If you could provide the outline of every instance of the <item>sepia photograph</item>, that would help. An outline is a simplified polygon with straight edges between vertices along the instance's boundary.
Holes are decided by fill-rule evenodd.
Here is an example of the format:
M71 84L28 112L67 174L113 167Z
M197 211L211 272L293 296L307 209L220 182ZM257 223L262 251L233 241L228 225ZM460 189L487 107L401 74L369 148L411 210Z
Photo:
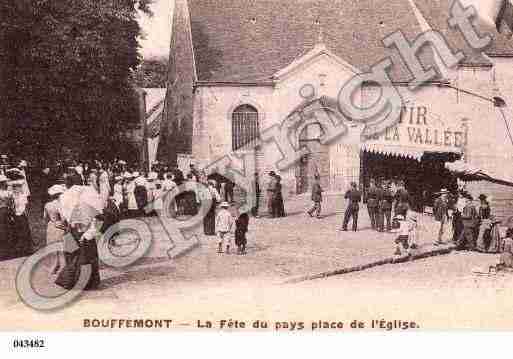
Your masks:
M45 348L45 337L22 334L27 332L130 333L180 332L207 333L321 333L325 334L454 331L512 331L513 319L513 0L2 0L0 10L0 331L21 333L7 344L14 351Z

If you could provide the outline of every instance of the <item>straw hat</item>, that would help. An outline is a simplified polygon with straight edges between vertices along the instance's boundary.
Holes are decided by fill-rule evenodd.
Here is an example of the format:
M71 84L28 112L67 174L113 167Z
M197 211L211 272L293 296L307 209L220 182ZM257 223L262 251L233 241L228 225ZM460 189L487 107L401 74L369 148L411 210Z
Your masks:
M135 180L135 184L139 186L143 186L145 183L145 179L142 177L137 177Z
M65 188L64 186L60 185L54 185L48 189L48 194L52 196L58 194L64 193L66 189Z
M221 203L220 206L220 207L225 208L229 208L230 206L228 202L225 201Z
M123 180L124 176L119 175L115 177L114 180L117 182Z
M128 172L126 172L123 174L123 178L128 179L132 178L132 174Z
M137 171L135 171L134 173L133 171L132 177L139 177L140 175L141 174Z

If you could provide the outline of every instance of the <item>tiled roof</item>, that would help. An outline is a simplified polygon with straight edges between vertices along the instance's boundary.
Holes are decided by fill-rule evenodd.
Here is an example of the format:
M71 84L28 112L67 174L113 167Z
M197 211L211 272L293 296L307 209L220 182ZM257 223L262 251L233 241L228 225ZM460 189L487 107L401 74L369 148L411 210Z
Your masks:
M395 50L385 48L381 41L385 36L400 29L410 41L422 31L409 0L214 0L188 0L193 44L199 81L242 82L264 81L315 46L322 32L322 41L330 51L354 66L364 71L370 66L390 55L394 63L391 73L392 81L411 81L411 75ZM464 63L478 66L491 64L486 57L470 49L458 30L449 29L447 23L449 8L454 0L413 0L432 28L442 32L453 46L464 51L468 55ZM513 43L508 37L497 32L495 28L482 22L480 29L492 31L494 42L486 51L491 54L513 54ZM432 52L427 45L422 51L421 58L424 65L434 64Z
M400 28L408 39L413 40L421 30L408 0L206 0L188 0L193 44L198 80L203 81L223 81L246 82L269 80L273 74L291 63L298 57L314 47L322 32L322 41L331 52L363 71L373 64L388 56L392 57L394 64L390 74L394 81L410 81L411 76L395 50L385 48L381 42L382 38ZM431 50L426 46L421 57L426 65L433 63Z

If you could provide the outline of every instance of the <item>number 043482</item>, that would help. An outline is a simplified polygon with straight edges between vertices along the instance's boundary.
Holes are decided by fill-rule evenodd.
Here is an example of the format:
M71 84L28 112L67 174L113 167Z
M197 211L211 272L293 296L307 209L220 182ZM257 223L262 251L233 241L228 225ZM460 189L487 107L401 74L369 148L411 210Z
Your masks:
M13 347L16 348L44 348L45 346L45 341L42 339L14 339L13 342Z

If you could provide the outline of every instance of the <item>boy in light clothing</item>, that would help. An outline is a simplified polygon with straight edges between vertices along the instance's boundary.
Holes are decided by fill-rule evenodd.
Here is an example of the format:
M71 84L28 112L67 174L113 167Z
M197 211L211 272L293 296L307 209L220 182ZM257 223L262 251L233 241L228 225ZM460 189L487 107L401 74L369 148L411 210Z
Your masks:
M223 253L222 249L225 241L226 241L226 254L229 254L231 238L230 232L232 232L234 227L234 218L228 210L229 206L228 202L224 202L220 204L221 209L216 217L215 229L219 238L218 247L218 253Z
M414 236L416 224L416 221L408 220L402 215L396 215L394 219L396 219L399 223L398 236L395 241L396 245L396 250L394 255L402 255L401 249L401 245L406 252L410 247L410 237ZM413 243L415 244L412 249L416 248L415 239L411 238Z

